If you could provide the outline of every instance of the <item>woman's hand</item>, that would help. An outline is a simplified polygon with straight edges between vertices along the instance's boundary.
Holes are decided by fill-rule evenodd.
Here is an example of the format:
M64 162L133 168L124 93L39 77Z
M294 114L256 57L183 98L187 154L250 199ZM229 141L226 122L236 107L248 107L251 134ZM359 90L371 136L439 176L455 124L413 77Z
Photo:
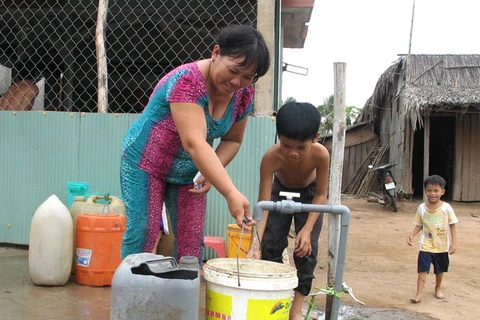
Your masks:
M205 181L202 185L198 185L201 187L199 188L196 186L194 186L194 188L189 190L190 192L198 195L202 195L207 193L211 188L211 184L207 181Z
M250 226L256 223L250 215L250 205L248 199L241 193L235 189L227 194L225 197L227 202L230 213L236 221L238 226L241 228L245 221L249 221L245 224L246 230L250 230Z
M198 178L194 179L194 188L189 190L192 193L200 195L206 194L210 189L211 188L211 184L208 181L203 175L199 175Z

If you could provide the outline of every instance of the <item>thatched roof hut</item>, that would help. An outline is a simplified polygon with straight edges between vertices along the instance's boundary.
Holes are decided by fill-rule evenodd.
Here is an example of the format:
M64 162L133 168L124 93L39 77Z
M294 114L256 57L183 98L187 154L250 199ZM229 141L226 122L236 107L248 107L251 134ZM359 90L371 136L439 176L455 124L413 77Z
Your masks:
M441 174L447 181L447 194L450 199L462 201L480 201L480 165L476 165L480 154L480 124L480 55L401 55L380 77L372 95L367 101L357 122L372 122L381 142L390 146L389 161L398 164L396 172L399 187L405 192L415 191L415 195L422 195L422 180L430 174Z

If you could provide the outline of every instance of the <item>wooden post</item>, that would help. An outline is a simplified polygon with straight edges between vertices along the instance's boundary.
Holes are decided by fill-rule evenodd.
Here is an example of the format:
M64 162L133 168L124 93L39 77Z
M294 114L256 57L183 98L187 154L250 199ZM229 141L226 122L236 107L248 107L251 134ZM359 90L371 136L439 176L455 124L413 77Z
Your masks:
M430 114L426 113L424 117L424 156L423 154L424 159L423 168L423 182L429 175L429 169L430 161L429 163L430 151L430 139L429 141L430 135ZM425 201L427 201L426 194L425 194L422 189L423 199ZM422 185L423 187L423 183L422 181Z
M99 0L98 7L97 19L97 23L95 33L96 52L97 62L98 91L98 113L108 113L108 85L107 62L105 44L105 30L107 23L108 4L108 0Z
M346 121L346 63L340 62L334 63L334 118L333 131L332 148L329 183L329 203L333 206L341 203L341 187L343 166L345 141ZM328 234L328 268L327 287L334 287L336 266L340 231L340 223L341 219L340 215L328 214L329 227ZM329 320L331 316L333 296L327 294L326 301L325 319Z

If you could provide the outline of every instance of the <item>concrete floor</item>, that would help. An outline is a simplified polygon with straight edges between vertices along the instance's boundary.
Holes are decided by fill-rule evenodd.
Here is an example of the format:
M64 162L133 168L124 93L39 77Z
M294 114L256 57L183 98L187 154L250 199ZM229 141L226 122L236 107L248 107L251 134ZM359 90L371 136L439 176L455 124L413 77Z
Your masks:
M0 244L0 320L105 320L110 318L110 309L111 287L93 287L80 285L75 282L73 275L65 286L57 287L43 287L34 285L30 279L28 268L28 250L24 247L14 247ZM353 319L358 320L382 320L386 319L397 320L429 320L434 319L427 316L404 310L385 308L376 308L342 305L340 312L339 320ZM199 312L199 320L205 319L205 281L202 279ZM315 307L311 320L324 319L322 310ZM304 304L304 314L308 306ZM175 318L170 318L161 320L175 320Z
M110 318L110 309L111 287L94 287L79 285L74 280L74 276L71 276L69 281L65 286L57 287L43 287L34 285L31 281L28 269L28 250L23 248L0 245L0 320L7 320L84 320L101 320ZM204 319L205 309L205 281L202 280L199 315L199 319Z

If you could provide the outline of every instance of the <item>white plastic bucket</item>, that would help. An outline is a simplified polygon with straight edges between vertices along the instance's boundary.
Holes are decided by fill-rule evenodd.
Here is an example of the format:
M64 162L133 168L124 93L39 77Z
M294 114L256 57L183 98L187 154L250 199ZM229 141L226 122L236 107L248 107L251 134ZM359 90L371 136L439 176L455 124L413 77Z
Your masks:
M273 262L242 258L238 259L239 268L237 273L237 258L219 258L208 260L203 269L206 282L206 320L226 319L231 320L254 320L263 319L288 320L293 296L293 290L298 284L298 279L296 275L296 269L292 266Z

